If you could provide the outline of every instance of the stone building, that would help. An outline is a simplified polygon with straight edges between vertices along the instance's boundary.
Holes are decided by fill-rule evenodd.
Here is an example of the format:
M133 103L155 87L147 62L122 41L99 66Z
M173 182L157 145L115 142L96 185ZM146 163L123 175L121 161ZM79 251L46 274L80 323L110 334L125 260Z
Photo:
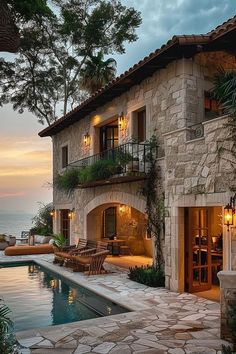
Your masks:
M193 35L175 36L161 47L103 88L75 109L38 134L42 137L51 136L53 143L53 178L71 168L85 169L101 159L112 160L120 154L129 159L110 176L82 183L70 195L54 187L54 232L64 232L72 242L79 237L91 239L112 238L116 237L124 241L132 255L152 255L152 241L146 231L146 199L140 192L143 186L148 169L149 139L155 134L158 143L157 164L161 172L161 182L165 197L165 244L164 248L166 287L178 291L188 291L193 292L206 290L217 284L217 272L221 269L236 269L236 237L223 226L222 213L232 194L231 190L235 187L234 175L235 163L231 154L232 142L227 139L229 132L226 124L229 117L223 115L219 106L209 95L213 78L220 66L226 69L236 68L236 16L205 35Z

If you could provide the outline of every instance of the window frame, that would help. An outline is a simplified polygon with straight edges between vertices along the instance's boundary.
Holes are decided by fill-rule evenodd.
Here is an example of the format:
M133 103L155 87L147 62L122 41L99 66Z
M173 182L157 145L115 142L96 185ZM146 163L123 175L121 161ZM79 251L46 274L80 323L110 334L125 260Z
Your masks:
M67 167L69 163L69 149L68 144L61 146L61 168L63 169ZM66 153L63 152L66 151Z

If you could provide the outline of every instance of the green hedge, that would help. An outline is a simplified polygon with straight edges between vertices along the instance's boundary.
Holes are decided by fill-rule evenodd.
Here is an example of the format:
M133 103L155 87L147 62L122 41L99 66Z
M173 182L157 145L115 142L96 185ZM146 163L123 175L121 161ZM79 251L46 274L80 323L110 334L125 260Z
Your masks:
M151 287L161 287L165 286L165 279L164 272L159 268L157 268L153 266L143 266L139 267L135 266L137 267L131 268L130 267L129 271L128 275L130 279L139 283L144 284Z

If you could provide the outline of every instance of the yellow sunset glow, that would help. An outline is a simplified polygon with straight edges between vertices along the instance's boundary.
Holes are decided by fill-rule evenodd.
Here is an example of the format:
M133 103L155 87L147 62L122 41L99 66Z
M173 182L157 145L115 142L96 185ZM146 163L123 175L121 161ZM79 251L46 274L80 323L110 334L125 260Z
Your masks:
M52 172L51 139L43 139L38 136L38 133L42 128L30 114L30 125L28 117L22 118L10 116L7 120L1 121L0 138L0 211L20 210L34 212L39 208L37 202L46 203L52 201L52 190L50 186L52 178Z

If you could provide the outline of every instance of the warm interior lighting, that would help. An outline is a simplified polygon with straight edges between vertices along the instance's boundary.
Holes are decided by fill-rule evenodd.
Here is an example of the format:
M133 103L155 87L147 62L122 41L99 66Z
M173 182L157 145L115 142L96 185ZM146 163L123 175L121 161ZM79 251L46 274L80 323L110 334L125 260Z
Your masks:
M227 227L228 232L229 231L229 227L233 225L233 217L234 211L231 205L229 203L224 209L224 225L228 226Z
M84 143L86 146L90 145L90 136L87 132L84 136Z
M54 217L55 211L55 209L52 209L50 212L50 216Z

